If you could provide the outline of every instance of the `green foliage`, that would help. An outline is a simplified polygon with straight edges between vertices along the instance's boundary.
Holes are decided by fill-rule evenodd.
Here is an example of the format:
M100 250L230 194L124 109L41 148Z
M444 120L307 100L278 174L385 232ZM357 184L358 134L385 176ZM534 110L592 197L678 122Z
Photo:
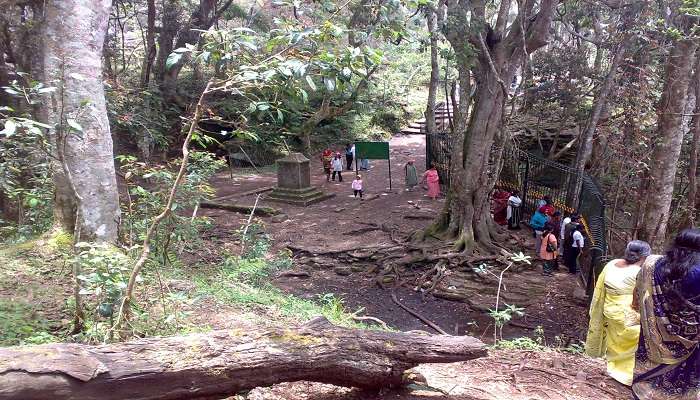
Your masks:
M2 240L14 242L23 241L48 229L52 221L52 201L53 193L50 172L49 156L51 147L44 132L49 126L34 120L29 110L40 102L42 96L55 91L55 87L48 87L41 83L33 80L26 74L18 73L21 80L13 80L9 86L2 88L14 101L16 107L4 106L0 107L0 124L4 125L0 133L0 193L4 193L8 200L6 212L15 216L13 221L4 221L0 218L0 236Z
M153 241L154 254L159 255L167 262L169 247L174 246L181 250L199 243L200 239L199 232L211 224L207 218L194 216L183 213L193 209L203 200L212 196L214 192L208 181L216 172L224 166L224 162L214 158L211 154L203 152L192 152L186 174L179 187L171 208L172 212L163 222ZM152 166L138 161L133 156L120 156L121 167L128 187L128 201L123 207L123 223L127 231L126 243L132 245L143 240L152 219L161 212L165 205L176 176L179 160L175 160L168 164Z
M11 346L23 344L40 344L55 341L56 339L52 334L48 332L48 323L36 309L31 304L21 301L11 301L0 299L0 346Z

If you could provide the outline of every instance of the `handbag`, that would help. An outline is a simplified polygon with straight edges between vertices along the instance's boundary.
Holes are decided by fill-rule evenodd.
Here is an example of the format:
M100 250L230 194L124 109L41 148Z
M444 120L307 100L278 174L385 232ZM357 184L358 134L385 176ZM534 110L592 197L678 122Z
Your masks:
M546 239L547 240L546 251L550 253L552 253L556 252L557 248L549 241L549 234Z

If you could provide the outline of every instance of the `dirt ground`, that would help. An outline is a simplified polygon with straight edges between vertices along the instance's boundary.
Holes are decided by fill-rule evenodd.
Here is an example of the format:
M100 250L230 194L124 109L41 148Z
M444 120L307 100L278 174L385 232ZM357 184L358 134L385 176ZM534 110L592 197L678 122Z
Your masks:
M389 234L377 227L394 226L403 234L426 226L443 205L444 200L431 201L421 188L411 192L404 190L403 167L408 159L415 160L420 174L425 166L423 135L395 136L390 144L393 189L389 190L389 164L385 161L371 161L370 171L361 171L366 189L364 201L353 197L350 185L353 173L344 171L343 182L327 182L318 159L312 159L312 185L336 196L307 208L265 201L262 195L259 205L277 208L285 214L281 217L261 218L278 252L289 247L309 249L321 253L334 250L354 249L392 244ZM495 351L487 358L464 363L420 366L417 370L427 378L428 384L445 392L420 390L374 394L315 383L291 383L253 391L248 398L255 400L290 399L326 400L381 399L620 399L629 397L629 391L606 376L603 362L557 352ZM580 344L585 338L588 307L573 294L582 290L576 278L563 272L548 277L542 276L540 263L534 261L532 266L505 275L503 291L510 295L511 303L524 308L524 315L504 327L503 338L531 336L539 326L547 344L563 347ZM316 265L298 264L293 268L304 272L302 277L284 275L273 279L273 283L283 290L305 298L315 298L318 294L332 293L341 297L349 311L362 310L361 314L381 319L394 329L432 331L424 323L404 311L391 300L391 291L377 286L376 270L365 265L347 265L319 257ZM444 300L403 287L396 289L397 296L402 303L425 316L450 333L474 335L487 342L493 342L493 321L484 311L493 305L495 289L475 285L470 303ZM237 171L232 178L226 173L219 174L214 181L218 196L237 204L254 205L257 195L248 192L276 185L276 174L273 170L248 171ZM202 212L215 220L215 227L208 238L224 247L233 246L226 238L247 222L247 215L209 209ZM525 230L511 237L509 246L530 255L533 240Z
M275 218L262 218L277 250L292 246L322 251L391 245L390 235L380 229L357 233L370 224L397 226L403 234L426 226L443 205L443 198L432 202L421 187L409 193L404 187L403 168L407 160L415 160L419 173L425 169L425 144L423 135L395 136L390 143L393 190L389 190L387 161L370 161L370 171L361 171L366 189L364 202L354 198L350 186L351 176L344 171L344 183L326 182L319 159L312 160L312 185L337 196L305 208L266 201L262 195L259 205L280 209L288 218L281 222ZM541 326L549 342L575 343L585 338L586 305L574 300L573 294L578 282L568 274L558 273L553 277L541 276L541 266L536 263L521 273L505 275L504 292L513 294L517 306L525 307L525 316L504 328L504 338L531 335L534 327ZM402 330L430 330L425 324L407 314L391 301L390 292L377 286L374 272L358 265L348 277L334 272L339 265L327 262L309 270L308 266L297 266L309 273L309 277L278 277L273 282L279 287L300 297L315 298L317 294L333 293L341 296L349 310L364 309L364 314L380 318L392 327ZM428 317L448 332L474 335L487 341L492 340L493 325L483 309L493 307L494 296L488 291L476 290L474 299L483 306L476 310L465 303L447 301L404 288L399 288L396 293L401 302ZM252 173L249 169L246 174L235 173L233 179L226 173L219 174L214 181L218 196L237 204L254 205L257 194L236 195L276 185L275 171ZM211 239L226 245L226 237L246 223L248 216L219 210L203 210L204 214L214 218L217 227L209 233ZM529 243L534 242L522 231L513 243ZM526 253L531 250L518 248Z

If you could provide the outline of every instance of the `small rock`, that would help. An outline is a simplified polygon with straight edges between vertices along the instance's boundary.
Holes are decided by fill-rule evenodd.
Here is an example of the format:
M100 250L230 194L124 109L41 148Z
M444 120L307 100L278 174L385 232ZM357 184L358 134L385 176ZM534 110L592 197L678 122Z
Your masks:
M339 213L345 211L346 209L342 207L338 207L340 208L336 208L334 211L334 212Z
M350 275L352 274L352 270L350 267L344 266L339 266L334 268L334 272L339 275L344 276Z
M577 372L575 379L576 381L585 382L587 379L587 373L581 370Z
M588 297L584 288L577 287L574 289L573 298L574 300L577 304L586 306L588 303Z
M280 215L276 215L271 218L271 222L275 223L279 223L287 221L289 219L288 215L284 214L278 214Z
M353 265L350 267L353 272L361 272L365 271L365 266L361 265Z
M173 279L166 282L166 286L173 291L186 292L190 292L196 288L195 284L191 282L183 280L177 280Z

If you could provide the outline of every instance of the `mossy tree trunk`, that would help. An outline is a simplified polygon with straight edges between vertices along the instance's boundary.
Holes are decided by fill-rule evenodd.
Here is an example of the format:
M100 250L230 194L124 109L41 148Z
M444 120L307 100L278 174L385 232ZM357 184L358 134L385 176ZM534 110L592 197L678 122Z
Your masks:
M504 109L508 94L508 87L517 69L531 52L546 45L554 12L558 2L554 0L542 0L536 9L534 1L526 1L524 7L519 7L516 19L511 18L512 1L502 0L499 5L495 26L491 27L487 21L485 1L455 1L448 4L446 27L446 36L455 53L460 82L460 103L455 112L455 126L452 138L451 167L451 184L447 197L447 204L431 230L445 237L456 239L456 250L472 251L478 248L494 252L492 218L489 211L488 197L496 181L490 171L494 165L489 161L500 160L500 154L491 154L496 136L503 141L508 136L503 133L504 121ZM477 87L472 103L468 102L472 75ZM503 146L497 146L496 153L502 151Z

